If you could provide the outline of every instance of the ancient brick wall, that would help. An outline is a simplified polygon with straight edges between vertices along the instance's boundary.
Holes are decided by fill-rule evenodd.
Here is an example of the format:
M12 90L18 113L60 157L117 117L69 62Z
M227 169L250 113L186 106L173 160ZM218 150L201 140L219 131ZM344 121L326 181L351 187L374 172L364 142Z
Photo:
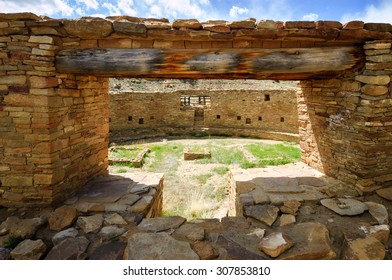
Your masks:
M110 92L110 125L111 137L112 141L131 139L136 136L161 132L177 133L203 130L207 132L231 135L255 136L259 135L268 138L296 141L298 132L298 119L295 83L285 83L286 88L278 89L241 89L237 90L228 88L241 88L241 81L238 81L238 85L231 85L225 89L218 89L206 81L194 87L185 86L181 91L176 88L176 82L169 84L166 80L164 84L156 86L156 82L150 82L154 92L140 92L136 88L134 92ZM202 106L204 116L201 124L195 123L195 111L197 106L181 106L181 98L188 97L208 97L208 105ZM258 86L268 88L268 85L264 86L260 82ZM149 82L146 82L146 90ZM169 87L169 91L163 87ZM257 88L258 83L254 83Z
M90 54L100 54L102 48L127 49L156 49L153 67L162 67L156 72L142 68L151 64L139 64L144 76L159 77L161 70L168 75L174 75L176 68L193 77L199 78L214 73L208 78L272 78L290 80L294 77L303 80L299 98L299 126L303 161L365 191L392 185L391 164L391 62L392 25L357 22L343 24L329 21L309 22L288 22L244 20L231 22L217 21L200 23L196 20L177 20L172 23L165 20L113 17L107 19L87 18L76 20L60 20L41 17L28 13L16 14L0 14L0 206L37 206L55 203L70 195L92 177L106 172L109 112L107 76L100 76L102 69L93 67L73 75L66 71L59 71L58 60L60 51L75 49L85 50L83 60L90 61ZM308 69L313 72L301 72L300 65L289 58L311 53L308 48L318 48L318 54L325 52L325 59L329 60L328 51L331 46L345 54L345 59L339 61L343 68L318 72L312 60ZM266 56L271 58L284 52L284 58L296 67L291 69L263 67L263 49L272 49ZM190 50L182 53L191 55L197 52L196 60L188 59L185 64L173 61L165 63L164 56L176 60L174 50ZM197 67L199 57L209 66L186 72L186 63ZM228 58L228 64L212 64L208 57ZM221 115L223 122L239 112L232 111ZM207 124L217 122L215 113L206 119ZM124 76L139 76L134 69L131 74L123 72ZM207 56L199 55L201 50L209 52ZM259 122L251 120L251 126ZM259 58L252 60L253 54Z

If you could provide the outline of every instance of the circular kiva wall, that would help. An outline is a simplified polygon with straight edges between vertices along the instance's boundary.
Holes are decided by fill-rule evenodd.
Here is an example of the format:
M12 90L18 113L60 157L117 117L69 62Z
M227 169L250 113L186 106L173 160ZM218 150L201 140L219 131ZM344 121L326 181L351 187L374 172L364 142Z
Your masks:
M297 83L284 81L229 80L161 80L123 79L110 79L110 141L124 141L137 138L154 136L200 133L216 136L243 136L289 141L298 141L298 119L296 93Z

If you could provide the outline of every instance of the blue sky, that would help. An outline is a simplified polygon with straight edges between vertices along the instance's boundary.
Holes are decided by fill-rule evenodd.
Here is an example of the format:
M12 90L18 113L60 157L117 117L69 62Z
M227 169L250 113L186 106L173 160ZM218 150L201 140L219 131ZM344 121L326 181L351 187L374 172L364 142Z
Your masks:
M170 20L196 18L202 21L213 19L232 20L245 19L251 17L258 19L288 20L335 20L345 22L352 20L362 20L366 22L387 22L392 23L392 0L0 0L0 12L8 13L17 12L31 12L56 18L78 18L84 16L95 16L104 17L112 15L126 15L140 17L168 18Z

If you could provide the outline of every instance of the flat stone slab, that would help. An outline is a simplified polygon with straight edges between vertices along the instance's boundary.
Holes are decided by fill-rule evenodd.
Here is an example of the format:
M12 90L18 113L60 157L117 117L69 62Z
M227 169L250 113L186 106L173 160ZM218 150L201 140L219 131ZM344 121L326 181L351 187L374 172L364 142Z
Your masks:
M129 192L131 188L134 184L134 182L126 179L127 180L121 180L98 183L93 184L87 191L80 199L80 201L87 201L91 203L114 203Z
M326 226L322 224L316 223L301 223L286 226L281 228L281 231L289 237L291 241L295 243L295 246L281 255L280 254L279 259L286 260L330 260L336 258L336 254L332 248L330 242L329 236L329 232Z
M347 241L342 254L342 259L345 260L383 260L385 256L385 247L380 241L373 237L368 237L361 239L351 240Z
M392 201L392 188L386 188L384 189L380 189L376 191L377 194L383 198L388 200L391 201Z
M82 236L75 238L68 238L62 241L51 249L51 250L45 258L45 260L81 260L86 258L85 252L90 242L88 239Z
M282 177L268 177L266 178L256 178L251 181L254 183L258 186L262 188L265 192L270 193L301 193L305 191L303 187L299 186L298 182L296 178Z
M131 260L199 260L199 256L192 250L190 245L188 242L180 241L176 240L167 233L163 232L157 233L136 233L129 239L127 248L128 252L128 259Z
M148 218L144 219L137 227L141 230L153 232L159 232L171 229L175 229L182 225L186 220L186 219L181 217L175 216L171 216L173 217L166 217Z
M368 205L357 200L349 198L341 198L339 199L324 199L320 201L322 205L340 215L345 216L352 216L361 214L365 211L368 210Z
M254 218L264 223L269 226L270 226L274 223L278 216L279 210L280 209L272 205L255 205L253 206L249 206L245 207L245 216Z

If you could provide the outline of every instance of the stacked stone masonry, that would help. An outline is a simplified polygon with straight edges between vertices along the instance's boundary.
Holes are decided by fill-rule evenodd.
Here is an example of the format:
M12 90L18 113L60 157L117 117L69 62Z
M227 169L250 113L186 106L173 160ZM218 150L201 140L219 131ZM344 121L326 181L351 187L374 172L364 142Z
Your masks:
M105 18L84 18L76 20L64 20L41 17L28 13L0 15L0 206L35 206L55 204L74 194L78 188L95 176L107 172L107 157L109 114L108 82L106 77L96 75L94 68L86 75L61 73L57 70L56 55L62 50L115 48L120 49L198 49L241 50L353 46L361 48L361 53L353 56L361 63L346 71L334 72L334 76L319 74L318 79L306 80L309 75L305 73L298 92L299 100L299 124L303 161L364 191L368 191L392 185L391 161L392 157L391 72L392 56L391 52L392 28L390 24L365 23L357 21L344 24L329 21L309 22L280 22L267 20L259 21L252 19L231 22L215 21L200 23L196 20L177 20L171 23L164 19L145 19L122 16ZM292 79L290 75L282 78Z
M147 81L133 79L125 81L113 79L112 84L113 90L109 93L110 103L110 141L118 142L150 135L179 135L189 133L203 133L211 135L227 135L246 136L277 140L298 142L298 122L296 94L296 83L284 81L280 82L262 81L241 81L233 82L226 80L213 81L209 80L190 81L184 80ZM196 104L184 104L183 99L187 98L196 99ZM202 112L200 117L198 119L198 112ZM246 87L240 84L246 82ZM220 86L226 82L227 86Z

